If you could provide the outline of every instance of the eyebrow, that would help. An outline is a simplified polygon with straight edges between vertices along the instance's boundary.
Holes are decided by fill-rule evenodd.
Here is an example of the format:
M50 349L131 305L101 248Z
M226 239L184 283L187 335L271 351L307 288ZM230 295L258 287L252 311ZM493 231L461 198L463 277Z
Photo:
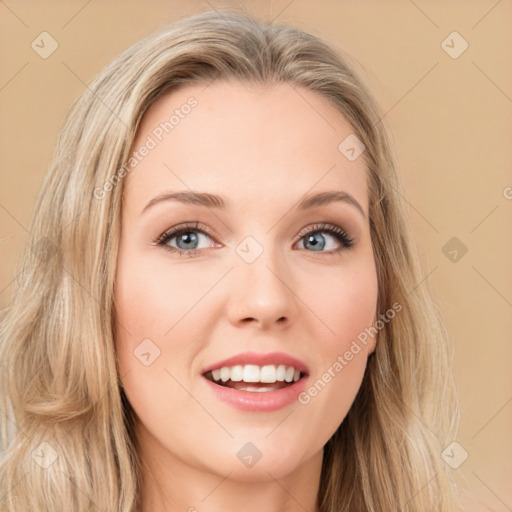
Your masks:
M217 209L225 210L227 207L227 202L222 196L209 193L185 191L179 192L170 192L164 193L150 200L144 208L141 213L142 214L155 205L163 202L172 201L177 201L186 204L192 204ZM342 191L326 191L308 195L301 199L297 207L300 210L305 210L315 208L335 202L345 202L354 206L366 219L366 215L360 204L353 196L346 192Z

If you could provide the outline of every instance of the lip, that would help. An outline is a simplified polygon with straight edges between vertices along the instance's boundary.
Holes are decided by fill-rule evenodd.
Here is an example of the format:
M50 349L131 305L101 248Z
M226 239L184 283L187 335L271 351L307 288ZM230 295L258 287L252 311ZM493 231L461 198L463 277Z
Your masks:
M281 365L292 366L305 375L309 375L309 370L306 364L298 359L292 356L282 352L274 352L262 354L251 352L244 352L236 355L230 358L213 364L202 370L202 375L213 370L219 369L225 366L232 367L230 366L252 364L260 366L269 365ZM290 386L284 389L290 389L294 386ZM267 393L278 393L276 391ZM300 379L298 383L304 379ZM251 392L245 392L248 393L254 394Z
M218 399L242 411L257 412L271 412L279 410L291 404L297 400L299 394L304 391L308 377L304 376L297 381L284 388L273 391L259 392L243 391L232 388L222 386L211 381L203 375L202 378Z

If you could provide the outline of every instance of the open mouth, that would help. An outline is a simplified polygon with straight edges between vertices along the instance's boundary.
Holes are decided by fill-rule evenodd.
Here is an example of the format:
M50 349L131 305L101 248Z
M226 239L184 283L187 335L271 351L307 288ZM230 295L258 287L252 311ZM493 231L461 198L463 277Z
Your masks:
M242 391L259 392L274 391L289 387L307 375L291 366L279 365L280 366L268 365L260 367L256 365L237 365L232 367L224 367L204 373L203 376L212 382L220 386L232 388Z

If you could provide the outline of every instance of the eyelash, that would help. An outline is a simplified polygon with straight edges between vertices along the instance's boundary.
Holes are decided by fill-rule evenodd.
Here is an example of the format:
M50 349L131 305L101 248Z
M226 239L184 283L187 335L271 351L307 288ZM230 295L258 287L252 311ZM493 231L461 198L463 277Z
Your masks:
M179 235L191 232L198 232L211 237L207 227L198 222L194 222L174 227L162 234L154 243L173 253L178 253L180 256L193 257L200 253L202 249L184 250L172 247L166 244L172 239ZM323 255L333 256L354 246L354 240L348 236L344 230L335 225L327 223L320 223L309 228L306 232L302 232L298 237L298 242L308 235L318 233L318 232L331 234L341 245L340 248L327 252L321 251L317 254L314 253L317 251L307 251L313 253L314 258Z

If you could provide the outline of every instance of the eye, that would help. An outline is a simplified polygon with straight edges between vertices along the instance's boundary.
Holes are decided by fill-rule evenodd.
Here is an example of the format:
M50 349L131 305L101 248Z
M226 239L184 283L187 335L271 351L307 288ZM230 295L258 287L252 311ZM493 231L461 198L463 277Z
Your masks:
M349 237L343 229L331 224L319 224L309 228L304 234L304 232L299 235L300 239L298 243L302 243L303 248L310 248L313 250L307 252L314 252L329 255L333 255L350 248L354 246L354 240ZM329 237L342 245L336 249L336 244L329 243ZM322 233L327 233L328 235L327 242L325 235ZM328 251L324 251L324 250L327 246Z
M174 227L170 230L165 232L157 241L157 245L164 247L165 249L179 254L180 255L193 256L199 253L198 246L202 238L211 238L205 230L200 228L200 223L192 223L194 224L183 225ZM212 243L208 244L204 248L212 247ZM176 247L172 245L173 240L175 240Z

